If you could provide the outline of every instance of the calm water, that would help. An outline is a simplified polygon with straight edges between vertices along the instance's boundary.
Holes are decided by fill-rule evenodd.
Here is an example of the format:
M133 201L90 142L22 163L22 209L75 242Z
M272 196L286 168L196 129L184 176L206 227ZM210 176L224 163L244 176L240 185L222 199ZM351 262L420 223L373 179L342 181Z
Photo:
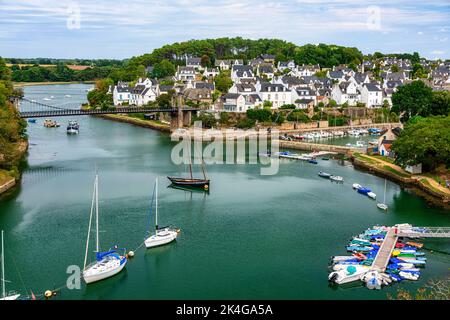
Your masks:
M68 137L64 131L68 118L57 119L63 125L56 129L43 128L41 119L28 127L30 145L28 161L29 167L24 173L21 188L0 201L0 227L6 231L7 269L8 289L24 291L21 280L36 293L66 284L66 266L74 264L82 265L95 168L100 172L100 240L103 250L116 243L134 250L143 240L148 218L150 198L155 177L160 177L160 225L172 224L183 229L178 241L167 246L147 251L140 249L121 274L111 279L76 290L62 290L61 299L206 299L221 298L251 299L386 299L386 294L400 287L412 289L424 285L431 277L446 277L450 264L450 255L427 253L428 263L419 282L404 282L379 291L370 291L361 286L333 288L327 282L329 256L344 254L346 242L350 237L375 224L389 225L407 222L421 226L450 226L450 212L428 206L422 199L390 182L387 189L388 214L376 209L376 203L352 190L353 181L371 187L382 200L384 180L356 170L349 163L341 164L335 161L322 161L315 165L286 160L282 162L279 173L274 176L260 176L258 165L236 165L208 166L207 170L212 182L210 195L169 189L166 176L184 173L184 168L170 163L172 143L167 135L147 129L90 117L79 117L80 135ZM52 104L83 102L87 86L83 85L25 87L26 98L38 100L53 95ZM319 169L345 177L344 185L334 184L317 176ZM431 247L450 252L450 241L436 240L427 244Z

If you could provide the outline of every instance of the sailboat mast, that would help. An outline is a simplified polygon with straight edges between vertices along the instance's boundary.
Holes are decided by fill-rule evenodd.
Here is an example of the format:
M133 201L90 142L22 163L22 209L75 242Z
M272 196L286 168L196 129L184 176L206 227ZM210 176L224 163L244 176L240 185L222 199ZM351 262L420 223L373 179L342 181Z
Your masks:
M96 232L96 252L99 252L99 222L98 197L98 175L96 175L96 185L95 189L96 195Z
M387 181L385 178L385 183L384 194L384 198L383 202L385 205L386 201L386 187Z
M192 168L192 164L190 161L189 166L190 174L190 178L193 179Z
M92 198L90 215L88 231L86 243L85 255L84 262L83 270L85 270L87 262L88 251L89 245L90 236L92 223L92 218L94 209L94 205L96 192L96 185L94 181L94 188Z
M158 180L156 177L155 184L155 230L156 234L158 230Z
M204 166L204 161L202 157L201 169L202 167L203 176L206 181L206 178L207 180L205 171Z
M5 298L6 296L5 282L5 278L4 253L4 232L2 229L1 234L1 247L2 251L1 260L1 264L2 274L1 272L2 280L2 298Z

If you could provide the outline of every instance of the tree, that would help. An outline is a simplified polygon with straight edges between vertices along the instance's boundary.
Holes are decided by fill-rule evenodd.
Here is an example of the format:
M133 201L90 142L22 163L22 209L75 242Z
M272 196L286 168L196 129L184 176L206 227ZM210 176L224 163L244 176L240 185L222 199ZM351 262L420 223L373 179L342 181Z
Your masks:
M425 117L432 114L432 89L424 84L422 81L414 81L411 83L398 87L398 89L392 96L392 111L400 115L403 122L407 121L411 117L417 115L423 116Z
M432 103L432 107L431 114L436 115L448 115L450 111L450 92L448 91L435 91L437 92L433 92Z
M441 164L445 164L448 168L450 165L450 116L433 116L426 118L412 118L415 120L406 124L404 129L399 137L393 142L392 149L396 156L396 162L401 165L415 165L421 163L424 171L431 171Z
M164 59L154 65L152 73L152 77L159 78L164 78L166 77L175 75L176 71L176 69L174 65L169 60L165 59Z
M267 100L266 99L263 103L263 108L266 109L271 109L273 105L273 103L271 101Z
M211 60L209 56L207 55L203 55L201 58L201 66L204 67L209 67L211 64Z
M157 97L156 100L157 105L162 108L167 108L167 109L172 107L172 99L173 95L169 92L171 91L170 89L168 94L162 94Z
M223 93L228 92L229 88L233 85L233 82L230 76L230 72L229 70L225 70L225 71L220 72L218 76L216 76L215 81L215 83L216 89Z

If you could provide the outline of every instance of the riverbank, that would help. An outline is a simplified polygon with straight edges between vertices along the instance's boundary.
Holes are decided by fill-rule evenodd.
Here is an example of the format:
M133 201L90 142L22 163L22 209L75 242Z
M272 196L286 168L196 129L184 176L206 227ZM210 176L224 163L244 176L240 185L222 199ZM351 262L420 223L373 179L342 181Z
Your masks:
M418 190L422 191L417 193L431 203L445 207L446 209L450 209L450 190L438 184L436 181L429 177L422 175L412 175L393 163L381 159L377 157L362 154L357 152L353 152L350 158L355 168L363 169L377 175L399 183L404 186L413 188L413 190Z
M68 82L14 82L13 85L15 87L35 86L50 85L57 85L76 84L92 84L96 82L94 81L70 81Z
M14 173L6 170L0 169L0 195L5 193L14 187L21 178L22 173L19 167L19 171ZM28 141L24 140L18 143L17 143L15 148L17 152L18 156L17 162L22 161L28 149Z
M160 131L170 133L170 126L157 121L149 120L145 120L137 118L124 115L112 114L106 114L104 115L98 115L94 116L97 117L109 120L121 122L143 127L149 128Z

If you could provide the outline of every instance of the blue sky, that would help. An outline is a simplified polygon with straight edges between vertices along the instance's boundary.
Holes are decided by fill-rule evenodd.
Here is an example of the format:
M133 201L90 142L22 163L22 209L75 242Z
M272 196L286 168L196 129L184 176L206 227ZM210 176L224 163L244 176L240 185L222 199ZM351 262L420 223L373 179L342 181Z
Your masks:
M379 51L389 53L417 51L427 58L450 59L450 0L366 0L282 0L278 1L240 0L134 0L130 1L102 0L0 0L0 56L9 57L97 58L125 58L150 52L155 48L174 42L195 39L239 36L252 39L263 38L277 38L287 40L299 45L309 43L325 43L359 47L365 54Z

